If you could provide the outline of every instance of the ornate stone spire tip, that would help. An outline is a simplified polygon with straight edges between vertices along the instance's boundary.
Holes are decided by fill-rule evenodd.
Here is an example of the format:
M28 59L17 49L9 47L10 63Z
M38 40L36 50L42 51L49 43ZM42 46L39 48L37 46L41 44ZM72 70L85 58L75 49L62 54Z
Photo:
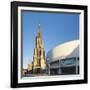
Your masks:
M37 25L40 26L40 23Z
M41 26L40 22L38 25L39 31L41 27Z
M41 37L42 37L41 30L41 24L39 22L38 27L38 36Z

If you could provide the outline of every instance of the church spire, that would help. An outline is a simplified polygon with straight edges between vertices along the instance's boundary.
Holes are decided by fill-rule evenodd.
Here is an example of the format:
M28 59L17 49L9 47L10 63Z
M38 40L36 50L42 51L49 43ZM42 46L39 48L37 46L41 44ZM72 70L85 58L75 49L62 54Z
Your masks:
M46 68L45 57L45 53L43 45L42 35L41 30L41 26L39 22L38 27L38 31L35 41L36 42L35 45L33 59L33 72L35 73L39 73L44 72Z
M38 37L42 38L40 37L42 37L41 30L41 24L39 22L38 27Z

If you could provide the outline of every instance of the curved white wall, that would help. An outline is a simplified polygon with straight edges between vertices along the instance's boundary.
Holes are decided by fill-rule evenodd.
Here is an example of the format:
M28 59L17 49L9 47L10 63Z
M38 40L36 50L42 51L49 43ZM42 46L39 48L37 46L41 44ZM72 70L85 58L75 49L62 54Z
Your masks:
M50 60L54 61L52 60L57 60L61 58L62 60L62 58L71 57L79 57L79 44L80 44L79 40L72 40L74 41L70 41L63 44L61 44L57 46L48 52L47 57L47 61L52 61Z

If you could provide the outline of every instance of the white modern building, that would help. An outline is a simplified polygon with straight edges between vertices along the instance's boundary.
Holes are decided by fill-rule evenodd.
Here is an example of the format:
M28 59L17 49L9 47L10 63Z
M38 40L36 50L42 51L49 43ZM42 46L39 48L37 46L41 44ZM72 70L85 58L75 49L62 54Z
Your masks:
M47 63L47 67L48 65L47 70L47 71L49 75L64 75L75 74L79 74L79 47L80 41L78 40L72 40L74 41L70 41L59 45L52 49L48 52L46 57Z

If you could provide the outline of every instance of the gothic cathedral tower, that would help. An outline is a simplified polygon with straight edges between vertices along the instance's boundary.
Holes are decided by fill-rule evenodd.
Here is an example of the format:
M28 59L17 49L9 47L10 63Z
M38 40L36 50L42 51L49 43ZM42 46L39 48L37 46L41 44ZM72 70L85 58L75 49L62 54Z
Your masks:
M33 73L40 73L44 72L46 68L45 55L45 51L44 50L42 37L41 28L40 24L38 24L38 31L37 35L35 39L35 45L33 59Z

